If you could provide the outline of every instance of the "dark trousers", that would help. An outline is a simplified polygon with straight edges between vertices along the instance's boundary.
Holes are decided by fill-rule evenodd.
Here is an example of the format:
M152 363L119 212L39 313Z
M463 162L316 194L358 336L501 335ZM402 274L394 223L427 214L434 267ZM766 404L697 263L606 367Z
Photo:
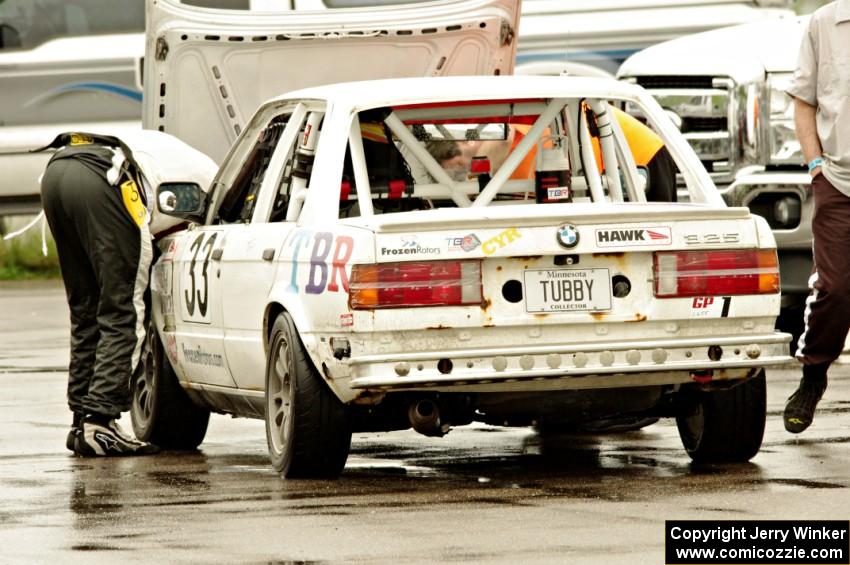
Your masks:
M815 201L815 208L812 224L813 239L814 271L809 280L810 294L806 301L804 316L805 329L798 342L797 358L807 365L833 362L841 353L850 327L850 198L838 190L820 173L811 183Z
M71 354L67 395L71 411L84 414L92 413L114 418L130 408L130 381L138 363L144 336L146 307L144 302L150 270L151 245L146 225L142 231L134 222L125 207L118 187L109 185L102 176L74 157L50 161L42 181L42 200L45 214L55 240L71 318Z

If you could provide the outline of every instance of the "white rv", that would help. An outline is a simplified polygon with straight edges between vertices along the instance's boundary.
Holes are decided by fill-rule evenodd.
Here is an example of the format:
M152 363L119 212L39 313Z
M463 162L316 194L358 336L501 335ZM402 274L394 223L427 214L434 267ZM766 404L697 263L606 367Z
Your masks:
M60 132L75 129L119 132L127 128L139 128L142 94L138 79L138 66L143 50L144 4L136 0L6 0L0 4L0 152L0 214L35 212L40 208L38 178L46 163L47 155L28 153L31 149L44 145Z

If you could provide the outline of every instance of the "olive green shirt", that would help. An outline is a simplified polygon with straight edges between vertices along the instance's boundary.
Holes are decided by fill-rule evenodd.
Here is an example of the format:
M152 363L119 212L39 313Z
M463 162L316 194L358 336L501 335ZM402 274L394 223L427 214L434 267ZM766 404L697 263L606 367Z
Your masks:
M827 180L842 192L850 196L850 0L837 0L813 12L802 41L796 70L788 94L809 104L817 107L816 120L817 133L822 147L824 160L823 173Z

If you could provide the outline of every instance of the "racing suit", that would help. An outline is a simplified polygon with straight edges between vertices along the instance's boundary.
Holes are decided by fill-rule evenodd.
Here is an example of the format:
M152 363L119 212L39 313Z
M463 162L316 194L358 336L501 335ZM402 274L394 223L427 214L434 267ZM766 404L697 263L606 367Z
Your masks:
M71 352L67 398L76 421L84 414L95 414L112 420L130 408L131 378L138 368L146 332L149 309L149 275L154 252L151 233L160 233L181 221L156 214L151 192L161 180L194 181L206 189L216 169L215 164L207 157L187 147L178 148L179 141L159 132L141 131L118 138L93 134L63 133L45 148L58 149L49 162L42 179L42 201L45 214L55 241L71 316ZM203 170L204 174L194 178L182 170ZM170 168L172 178L163 178L163 171Z

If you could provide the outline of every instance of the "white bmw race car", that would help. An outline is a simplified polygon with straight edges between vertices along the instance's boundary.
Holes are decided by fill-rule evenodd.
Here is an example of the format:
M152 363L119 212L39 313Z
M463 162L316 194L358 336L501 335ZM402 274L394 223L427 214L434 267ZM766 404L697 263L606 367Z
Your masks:
M788 362L788 335L773 332L780 301L775 243L767 223L744 208L727 208L699 160L659 106L640 87L596 78L504 76L402 79L329 85L291 93L262 104L231 148L207 196L196 184L164 184L158 187L159 210L197 223L158 242L162 253L152 272L153 323L147 369L134 385L133 424L138 437L169 447L194 448L203 441L210 412L265 419L271 463L286 476L337 476L344 468L353 432L412 428L426 435L443 435L453 426L472 422L557 429L622 417L676 417L685 451L697 461L746 461L759 452L765 421L765 367ZM646 202L645 179L613 109L629 105L657 132L687 184L690 203Z

